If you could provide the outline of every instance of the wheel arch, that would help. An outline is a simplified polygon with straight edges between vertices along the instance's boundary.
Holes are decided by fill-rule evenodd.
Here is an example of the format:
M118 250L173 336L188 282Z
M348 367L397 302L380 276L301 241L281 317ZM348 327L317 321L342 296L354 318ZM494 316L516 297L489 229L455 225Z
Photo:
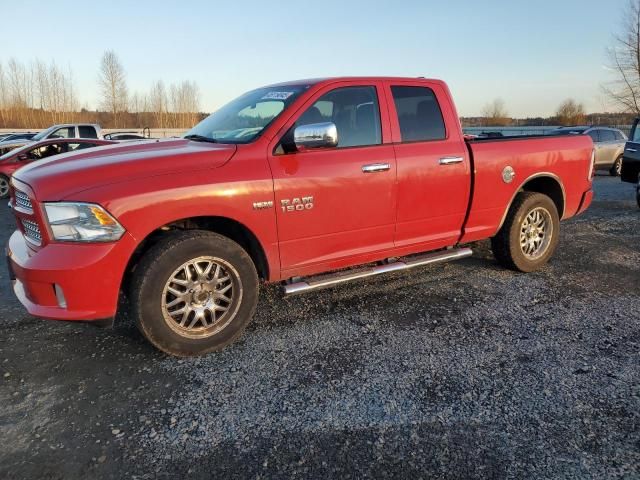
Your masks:
M522 192L532 192L544 194L552 200L557 208L560 220L564 217L566 202L566 194L563 183L557 175L549 172L541 172L533 175L524 180L513 194L504 212L496 232L497 233L502 227L517 195Z
M172 231L203 230L217 233L230 239L237 243L249 254L255 265L259 278L268 279L270 274L268 261L266 253L257 236L245 225L231 218L219 216L196 216L173 221L159 227L149 233L137 246L128 262L121 287L121 291L127 291L131 274L145 253L156 243Z

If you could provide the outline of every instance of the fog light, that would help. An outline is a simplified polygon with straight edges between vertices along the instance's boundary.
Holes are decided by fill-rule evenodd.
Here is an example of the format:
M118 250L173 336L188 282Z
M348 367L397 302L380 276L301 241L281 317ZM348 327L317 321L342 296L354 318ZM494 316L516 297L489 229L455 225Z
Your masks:
M60 308L67 308L67 305L63 290L62 289L58 284L54 284L54 289L57 301Z

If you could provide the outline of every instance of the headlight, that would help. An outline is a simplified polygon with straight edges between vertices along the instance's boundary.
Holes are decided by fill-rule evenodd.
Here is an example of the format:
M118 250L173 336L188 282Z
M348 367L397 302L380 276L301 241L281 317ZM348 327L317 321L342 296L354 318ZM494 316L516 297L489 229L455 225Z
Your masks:
M105 210L97 204L58 202L54 203L45 203L44 206L54 240L61 241L92 242L107 242L119 240L126 230Z

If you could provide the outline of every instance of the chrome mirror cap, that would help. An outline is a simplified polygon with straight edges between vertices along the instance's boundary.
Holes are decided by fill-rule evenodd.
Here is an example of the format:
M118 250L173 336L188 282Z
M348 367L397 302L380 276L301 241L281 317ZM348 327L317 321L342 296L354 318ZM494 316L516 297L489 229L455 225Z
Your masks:
M299 126L295 128L294 135L294 143L298 149L330 148L338 146L338 134L336 125L330 121L323 123L318 123Z

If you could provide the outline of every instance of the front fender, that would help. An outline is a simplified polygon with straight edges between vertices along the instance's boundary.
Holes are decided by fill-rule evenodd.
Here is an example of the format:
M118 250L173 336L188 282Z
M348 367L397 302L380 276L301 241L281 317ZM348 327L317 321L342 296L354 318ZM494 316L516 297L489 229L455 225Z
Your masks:
M254 202L274 201L273 184L270 175L247 181L247 172L229 168L234 162L223 168L199 172L195 175L184 173L177 175L162 175L109 185L83 192L80 198L66 199L71 200L98 203L108 210L122 225L135 240L138 245L153 232L166 225L187 219L201 217L220 217L230 219L244 226L254 235L264 251L269 268L270 279L279 278L280 267L275 214L275 209L253 209Z

